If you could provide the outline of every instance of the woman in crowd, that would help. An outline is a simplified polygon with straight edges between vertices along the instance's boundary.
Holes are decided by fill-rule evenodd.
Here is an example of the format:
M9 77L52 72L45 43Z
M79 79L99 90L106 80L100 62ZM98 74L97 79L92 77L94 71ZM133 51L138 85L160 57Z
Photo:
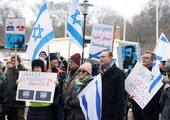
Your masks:
M30 102L29 108L27 116L27 120L53 120L53 117L51 105L50 103L36 102ZM33 61L32 64L32 71L37 72L44 72L44 62L42 60L38 59L37 59ZM56 83L57 86L59 84L57 80Z
M66 104L71 108L70 112L70 116L69 116L68 120L85 120L85 117L81 109L78 97L77 97L79 93L83 90L92 79L92 73L91 75L92 70L92 66L91 63L87 62L83 64L79 67L78 74L79 72L79 76L75 81L71 81L73 82L72 85L70 93L68 94L66 100Z

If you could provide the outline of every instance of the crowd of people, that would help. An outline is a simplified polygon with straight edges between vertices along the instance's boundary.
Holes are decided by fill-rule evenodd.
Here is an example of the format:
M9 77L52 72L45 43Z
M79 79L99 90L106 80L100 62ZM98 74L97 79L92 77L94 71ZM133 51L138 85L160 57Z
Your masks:
M169 79L168 75L170 74L170 59L162 59L159 65L160 71L164 77L163 82L164 84L157 92L145 107L143 110L133 99L133 96L129 96L125 89L125 79L131 71L131 69L125 72L117 67L113 60L113 53L108 50L103 50L100 56L100 62L91 59L87 59L84 63L81 64L81 55L78 53L72 54L68 60L61 56L60 52L52 53L47 54L44 50L39 53L39 58L35 59L31 64L32 72L44 72L57 73L55 84L54 95L53 103L39 102L30 102L29 105L28 112L25 119L25 108L26 106L25 101L20 101L16 100L17 87L20 82L18 79L19 71L29 71L24 66L19 55L12 56L11 58L7 60L4 66L4 61L0 60L0 120L26 120L24 119L31 120L85 120L85 117L80 106L80 102L78 98L78 94L99 74L101 74L102 86L102 116L101 120L128 120L128 110L130 106L132 108L133 118L135 120L158 120L161 113L161 120L169 120L170 116L169 112L170 94L170 86ZM141 57L143 66L147 68L151 71L152 67L152 63L156 60L156 56L153 52L147 51Z

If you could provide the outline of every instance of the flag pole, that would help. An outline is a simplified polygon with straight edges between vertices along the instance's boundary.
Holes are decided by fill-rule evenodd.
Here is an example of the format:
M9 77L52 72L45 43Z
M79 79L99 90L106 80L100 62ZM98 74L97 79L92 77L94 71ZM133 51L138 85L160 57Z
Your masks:
M18 69L17 62L17 49L15 45L15 65L16 69Z
M159 29L158 25L159 27L158 20L158 8L159 4L158 0L156 0L156 44L158 42L158 38L159 30L157 29Z
M69 70L69 63L70 53L71 45L71 41L69 39L69 44L68 55L68 59L67 70L67 74Z
M123 37L123 41L125 41L126 35L126 18L124 16L124 26Z
M47 46L48 50L48 62L49 60L48 67L49 65L48 70L51 70L50 58L50 54L49 45Z

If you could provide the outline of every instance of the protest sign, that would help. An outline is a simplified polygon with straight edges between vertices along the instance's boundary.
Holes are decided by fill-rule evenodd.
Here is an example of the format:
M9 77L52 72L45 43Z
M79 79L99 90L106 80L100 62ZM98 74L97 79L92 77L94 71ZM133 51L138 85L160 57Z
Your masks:
M24 18L6 18L5 23L5 32L6 44L5 48L11 49L15 48L20 49L25 49L26 47L26 40L25 29L26 23Z
M138 105L143 109L148 103L160 88L163 84L160 78L158 82L156 77L156 80L154 74L145 67L139 62L136 63L136 64L127 78L126 77L125 84L125 90L131 95L129 96L133 96L133 98ZM157 81L156 83L155 85L155 81Z
M19 74L19 84L18 84L16 100L23 101L28 101L41 102L45 102L52 103L53 101L55 86L55 82L57 77L57 73L50 73L40 72L36 72L20 71Z
M102 50L112 50L113 44L112 46L113 42L114 28L114 26L112 25L96 24L94 24L92 29L91 40L90 46L89 57L91 59L99 60L99 55L101 54Z

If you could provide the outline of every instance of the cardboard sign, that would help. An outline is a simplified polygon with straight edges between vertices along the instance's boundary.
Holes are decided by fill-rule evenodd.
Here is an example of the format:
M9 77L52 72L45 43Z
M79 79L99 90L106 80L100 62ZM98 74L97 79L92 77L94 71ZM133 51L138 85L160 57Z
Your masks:
M53 101L55 86L55 82L57 78L57 73L52 73L40 72L36 72L20 71L19 74L19 84L18 84L16 100L23 101L28 101L41 102L45 102L52 103Z
M12 49L14 48L19 49L25 49L26 47L26 40L25 29L26 23L24 18L6 18L5 25L5 30L6 44L5 48Z
M90 59L99 60L99 56L103 50L112 50L113 39L114 31L114 26L112 25L96 24L94 24L92 29L91 40L90 46L89 57Z
M154 74L145 67L139 62L136 63L136 64L125 81L125 90L131 95L129 96L133 96L133 98L138 105L143 109L148 103L160 88L163 85L161 77L158 82L156 79L160 77L154 76ZM156 80L157 82L155 82Z

